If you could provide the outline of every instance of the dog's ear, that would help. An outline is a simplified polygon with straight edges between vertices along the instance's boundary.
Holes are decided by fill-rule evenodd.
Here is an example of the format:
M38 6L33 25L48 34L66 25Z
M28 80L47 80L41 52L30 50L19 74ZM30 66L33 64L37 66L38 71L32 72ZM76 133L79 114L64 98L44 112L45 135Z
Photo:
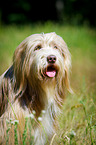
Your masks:
M58 93L61 99L63 100L65 96L65 88L67 88L67 89L70 93L74 93L73 92L70 85L69 77L71 65L71 55L66 44L62 38L60 40L61 47L60 48L62 49L60 49L62 53L63 59L64 57L64 62L62 63L63 65L62 70L61 70L59 75L57 79L58 79L57 82L57 87Z
M57 87L58 93L61 99L64 99L65 97L65 89L66 89L72 94L73 94L73 90L71 88L69 78L69 73L67 69L66 69L64 73L62 74L64 75L60 75L57 81ZM61 76L62 76L62 77L61 78Z
M74 93L73 92L70 85L69 77L71 66L71 55L68 49L67 44L66 47L66 52L64 60L64 63L65 67L64 65L65 71L65 73L64 82L67 89L70 93Z
M16 49L14 53L13 60L14 74L15 79L14 77L15 81L15 86L17 90L22 90L22 88L25 88L26 80L24 69L24 64L26 60L25 61L26 56L25 58L26 54L26 49L27 45L25 41L23 41Z
M63 84L62 82L63 87L62 85L63 89L65 86L69 92L72 93L73 93L73 92L70 86L69 76L71 67L71 55L67 46L65 42L64 41L63 39L62 44L63 48L62 51L64 59L64 77L62 79Z
M69 74L68 70L65 70L65 75L64 82L66 87L69 92L73 94L73 92L71 88L69 78Z

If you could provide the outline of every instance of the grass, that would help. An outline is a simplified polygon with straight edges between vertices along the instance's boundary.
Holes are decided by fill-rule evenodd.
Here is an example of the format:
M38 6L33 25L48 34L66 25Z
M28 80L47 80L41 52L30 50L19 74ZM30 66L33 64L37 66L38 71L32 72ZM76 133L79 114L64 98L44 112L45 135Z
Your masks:
M84 85L86 85L82 83L82 85L81 89L79 93L72 96L73 95L69 95L66 99L65 103L63 107L63 111L61 116L60 119L60 125L61 131L59 135L58 145L59 144L61 143L61 145L65 144L76 145L95 145L96 143L96 104L95 97L96 97L94 93L92 92L88 93L88 89L87 91Z
M72 56L72 66L71 81L71 85L75 93L74 95L73 95L66 93L66 97L63 108L62 114L58 117L59 123L59 130L56 135L54 135L52 142L51 140L51 145L53 144L60 145L95 145L96 143L96 33L95 29L89 28L84 26L80 27L76 26L69 26L65 25L55 24L51 22L47 22L46 24L42 24L38 23L37 25L15 26L17 25L9 26L0 26L0 76L12 63L12 59L13 53L17 46L28 36L35 33L39 33L44 32L44 33L51 32L55 31L58 35L62 36L66 43L67 43ZM26 137L26 130L27 124L26 124L23 136L23 144L25 144ZM14 130L15 134L15 139L17 145L18 142L16 134L16 127ZM7 134L8 134L9 129L8 127ZM8 142L8 136L7 141L6 145Z

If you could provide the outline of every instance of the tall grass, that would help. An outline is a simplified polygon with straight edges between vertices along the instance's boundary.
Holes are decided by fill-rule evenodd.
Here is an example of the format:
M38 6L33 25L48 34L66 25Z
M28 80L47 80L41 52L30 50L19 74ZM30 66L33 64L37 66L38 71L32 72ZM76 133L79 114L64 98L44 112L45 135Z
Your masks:
M51 32L55 32L62 37L68 45L70 51L72 56L72 66L71 81L71 85L75 93L73 95L66 93L66 98L64 103L63 108L62 114L58 117L59 123L59 129L52 139L51 144L62 145L95 145L96 143L96 31L93 29L83 26L84 27L72 26L67 26L56 24L49 22L45 23L47 24L42 24L22 26L15 26L17 25L9 26L0 26L0 74L2 74L12 63L12 59L13 53L17 46L28 36L35 33L39 33L44 32L44 33ZM27 133L26 128L31 125L27 125L27 120L26 120L24 133L23 136L23 144L26 144ZM10 129L10 128L10 126L6 132L7 135ZM8 142L8 135L6 139L6 145ZM15 140L18 145L17 138L15 135ZM16 132L16 127L14 131L16 135ZM29 142L32 142L31 138Z
M65 103L63 107L63 111L59 119L60 127L61 129L58 136L58 144L61 143L61 144L80 145L91 145L96 144L96 101L94 99L94 92L90 92L90 94L87 89L85 92L84 88L86 89L83 83L82 84L81 89L79 93L78 94L70 95L67 96Z

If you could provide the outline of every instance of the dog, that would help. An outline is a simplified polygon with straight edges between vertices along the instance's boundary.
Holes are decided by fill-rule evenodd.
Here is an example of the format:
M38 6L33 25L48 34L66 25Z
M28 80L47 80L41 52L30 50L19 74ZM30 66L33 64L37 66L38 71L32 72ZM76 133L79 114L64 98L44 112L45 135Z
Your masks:
M33 144L38 145L42 145L46 144L50 142L55 132L56 120L57 115L59 114L64 101L65 95L65 91L66 87L69 92L73 92L72 91L70 86L69 75L71 64L71 56L67 46L63 39L58 35L54 32L50 33L42 34L34 34L26 38L16 49L14 53L12 66L3 74L1 75L0 80L0 130L1 128L0 135L0 144L6 144L6 131L8 127L6 121L11 119L20 121L17 128L18 140L20 144L23 144L21 140L24 132L25 121L25 117L31 114L35 111L34 119L35 123L30 126L32 135L34 136ZM9 137L8 143L14 145L14 126L13 124L8 133ZM39 124L38 118L40 119L41 115L41 121ZM42 110L46 112L42 114ZM28 129L27 132L28 134Z

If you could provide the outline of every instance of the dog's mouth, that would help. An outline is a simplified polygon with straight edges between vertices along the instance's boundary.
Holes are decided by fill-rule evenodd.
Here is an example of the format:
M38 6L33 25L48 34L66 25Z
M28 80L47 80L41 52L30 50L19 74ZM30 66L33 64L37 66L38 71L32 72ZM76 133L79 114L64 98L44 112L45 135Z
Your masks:
M50 78L52 78L56 76L58 68L57 70L57 67L54 65L48 65L45 70L44 73L44 75Z

